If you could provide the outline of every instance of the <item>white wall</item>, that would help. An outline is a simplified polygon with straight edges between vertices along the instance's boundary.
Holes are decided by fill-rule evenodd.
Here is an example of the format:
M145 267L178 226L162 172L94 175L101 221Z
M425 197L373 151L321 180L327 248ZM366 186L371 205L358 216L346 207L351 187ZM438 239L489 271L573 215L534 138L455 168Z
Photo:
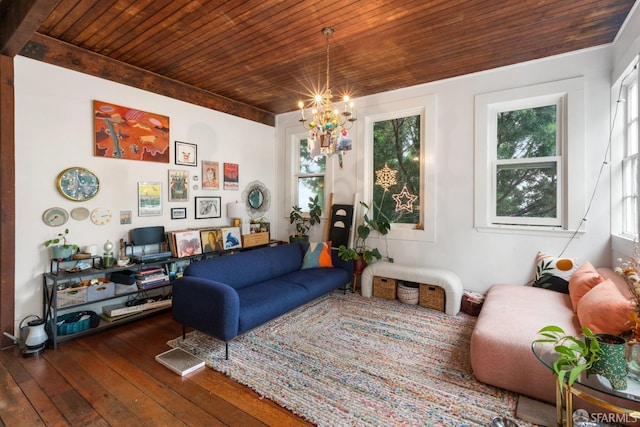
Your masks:
M404 102L431 95L436 97L437 125L435 157L436 197L426 203L435 205L436 238L434 242L398 240L388 237L389 254L399 262L446 268L457 272L466 288L484 292L494 283L524 284L533 278L535 253L542 250L552 255L559 254L568 242L567 234L549 235L511 234L476 231L473 222L474 196L474 96L479 94L581 76L585 78L586 140L569 142L586 146L585 198L589 198L595 184L597 173L604 159L608 136L610 76L612 66L610 46L531 62L456 78L355 99L359 126L349 132L355 143L354 150L345 155L344 169L334 168L333 189L336 202L351 202L354 191L364 195L364 112L382 104ZM610 248L609 241L609 178L606 170L586 223L587 232L577 237L564 254L590 261L595 265L609 265ZM277 116L277 136L280 153L278 157L278 191L284 193L286 205L276 214L282 219L287 215L290 204L287 182L289 178L288 153L291 144L288 136L302 131L298 121L298 112ZM322 238L322 230L316 228L314 238ZM379 241L375 244L385 253L384 243Z
M49 251L41 244L65 228L70 228L70 242L80 245L97 244L101 255L103 242L110 240L115 243L121 238L128 240L128 231L133 228L163 224L166 230L224 225L230 222L226 217L225 203L238 200L249 181L260 180L273 192L275 184L274 128L158 95L17 56L15 67L16 256L15 270L16 322L28 315L42 313L42 273L49 270ZM92 103L94 99L170 116L171 164L93 157ZM96 198L86 202L72 202L62 197L55 189L56 176L64 169L72 166L81 166L91 169L100 178L101 188ZM222 162L239 163L239 191L221 190L192 190L192 184L201 184L200 160L219 161L222 174ZM60 206L68 211L81 205L91 210L97 207L109 208L116 217L109 225L97 226L89 220L79 221L72 219L62 227L49 227L42 222L42 213L51 206ZM156 217L137 217L137 181L158 181L163 183L163 215ZM168 202L167 177L169 169L188 170L191 178L197 174L199 182L190 181L189 203ZM194 220L194 196L222 196L223 218L211 220ZM198 167L179 166L174 164L173 149L175 140L197 144ZM187 207L187 220L170 220L170 207ZM132 225L119 224L119 212L125 210L133 211ZM273 208L265 215L269 221L273 217Z

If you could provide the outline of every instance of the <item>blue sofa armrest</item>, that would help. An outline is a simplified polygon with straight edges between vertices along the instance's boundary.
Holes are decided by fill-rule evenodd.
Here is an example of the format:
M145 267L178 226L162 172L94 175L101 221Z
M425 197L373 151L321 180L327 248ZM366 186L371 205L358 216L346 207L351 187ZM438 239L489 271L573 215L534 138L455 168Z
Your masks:
M338 255L338 249L332 247L331 252L332 262L334 267L341 268L347 271L350 277L354 276L353 275L354 267L354 263L352 260L346 261L342 260Z
M173 317L176 321L211 335L224 341L228 341L238 335L240 300L235 289L223 283L192 276L184 276L173 282L172 293L172 309Z

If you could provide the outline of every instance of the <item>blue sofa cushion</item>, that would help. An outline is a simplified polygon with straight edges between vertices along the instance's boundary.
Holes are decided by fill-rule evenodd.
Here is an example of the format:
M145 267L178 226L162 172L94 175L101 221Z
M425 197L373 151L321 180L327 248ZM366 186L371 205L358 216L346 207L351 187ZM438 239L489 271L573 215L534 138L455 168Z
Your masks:
M293 271L300 270L304 253L301 244L290 244L273 247L269 247L208 259L190 264L185 270L184 276L194 276L224 283L234 288L239 289L274 278Z
M282 276L281 279L299 285L306 289L310 300L325 294L346 284L352 279L347 271L339 268L312 268L292 272Z
M295 283L282 280L278 278L259 283L255 285L242 288L237 291L240 303L238 333L243 333L259 325L275 318L309 301L309 292L305 287Z

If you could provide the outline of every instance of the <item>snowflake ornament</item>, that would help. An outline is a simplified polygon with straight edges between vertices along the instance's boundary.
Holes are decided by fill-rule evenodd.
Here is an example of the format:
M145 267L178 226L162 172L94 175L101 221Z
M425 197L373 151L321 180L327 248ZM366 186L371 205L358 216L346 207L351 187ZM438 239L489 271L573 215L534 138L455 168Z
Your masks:
M375 171L376 177L376 182L375 184L381 187L386 191L388 191L389 187L397 183L396 178L396 171L390 169L385 162L385 166L381 169Z

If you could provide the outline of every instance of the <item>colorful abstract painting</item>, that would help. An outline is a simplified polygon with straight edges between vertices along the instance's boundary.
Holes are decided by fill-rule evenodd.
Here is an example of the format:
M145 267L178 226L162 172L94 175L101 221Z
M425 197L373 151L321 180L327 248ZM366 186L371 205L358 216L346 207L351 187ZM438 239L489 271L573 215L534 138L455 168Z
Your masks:
M169 163L170 159L169 138L169 117L95 100L93 104L94 114L94 156Z

